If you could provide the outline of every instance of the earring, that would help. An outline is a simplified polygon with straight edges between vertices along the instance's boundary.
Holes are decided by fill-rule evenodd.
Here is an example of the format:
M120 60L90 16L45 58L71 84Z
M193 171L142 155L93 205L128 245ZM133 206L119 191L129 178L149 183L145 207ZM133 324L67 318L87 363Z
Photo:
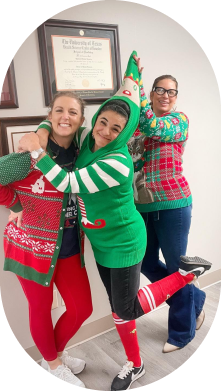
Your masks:
M92 131L92 137L94 140L94 135Z
M175 112L177 108L178 107L173 107L172 110L173 111Z

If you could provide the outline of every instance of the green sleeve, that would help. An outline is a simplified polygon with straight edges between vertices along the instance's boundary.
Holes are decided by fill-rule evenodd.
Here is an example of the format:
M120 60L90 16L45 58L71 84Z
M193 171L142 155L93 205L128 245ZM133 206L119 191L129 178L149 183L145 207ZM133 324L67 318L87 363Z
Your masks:
M189 122L187 117L184 113L180 112L171 112L164 115L160 117L156 117L155 113L153 112L145 94L142 80L140 80L141 98L140 124L140 132L144 134L148 137L162 142L169 142L169 143L185 141L188 137L188 132Z
M29 152L25 152L23 153L12 153L8 155L6 155L0 158L0 184L2 185L6 185L10 183L24 179L30 173L31 169L31 159L30 154Z
M45 120L41 122L37 129L37 130L43 128L47 130L48 130L49 134L51 131L52 125L50 121L49 120Z
M13 205L8 207L8 209L9 209L15 213L21 212L23 209L22 205L21 204L19 200L18 202Z
M80 150L80 148L82 144L81 139L82 139L82 135L84 131L87 128L83 127L80 127L76 133L74 135L73 139L78 147ZM43 120L45 121L41 122L37 129L37 130L43 128L47 130L48 130L49 134L51 132L52 126L51 122L48 120Z
M85 127L80 127L76 133L75 134L74 139L79 149L80 150L84 141L86 138L86 137L90 131L90 129Z
M35 165L40 169L47 179L58 191L69 193L75 193L79 194L88 193L93 193L105 190L123 184L128 178L130 171L132 168L132 160L123 155L116 154L115 156L110 155L86 167L71 173L64 170L46 155Z

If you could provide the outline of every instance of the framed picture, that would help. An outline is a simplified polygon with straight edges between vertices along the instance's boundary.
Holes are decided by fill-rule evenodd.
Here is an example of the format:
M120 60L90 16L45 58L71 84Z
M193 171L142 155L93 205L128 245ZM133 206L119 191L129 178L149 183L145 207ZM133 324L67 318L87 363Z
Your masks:
M8 118L0 118L0 156L3 156L9 153L16 152L20 138L26 133L29 133L36 130L38 125L47 117L45 116L38 116L36 117L24 117L12 118L14 117Z
M14 69L14 65L13 61L12 61L9 67L4 81L0 99L0 109L13 108L17 108L19 107L18 102L16 86L15 75Z
M121 73L119 44L118 25L88 23L51 19L41 25L38 29L38 33L45 100L46 107L48 106L54 94L60 91L74 91L88 103L96 104L103 102L115 94L120 87L121 83Z

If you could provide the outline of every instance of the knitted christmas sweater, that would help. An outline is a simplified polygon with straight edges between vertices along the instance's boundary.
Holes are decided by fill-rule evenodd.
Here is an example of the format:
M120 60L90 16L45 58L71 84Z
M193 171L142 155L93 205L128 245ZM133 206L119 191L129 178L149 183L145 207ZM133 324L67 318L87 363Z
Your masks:
M22 207L18 196L13 189L10 188L10 186L2 186L0 183L0 205L4 205L7 208L11 210L16 213L22 211Z
M173 112L167 113L160 117L156 117L146 97L141 79L140 83L141 93L141 103L140 120L138 128L129 142L128 146L134 162L135 171L134 180L134 196L137 209L141 212L147 212L166 209L171 209L189 206L192 202L192 197L188 183L183 175L182 162L182 157L188 136L188 132L189 122L187 116L181 112Z
M77 139L80 151L76 164L76 170L71 173L65 172L47 156L41 158L37 166L56 189L66 193L72 192L78 194L79 216L81 227L90 240L96 261L103 266L111 268L121 268L137 264L142 260L146 249L146 229L142 218L136 208L134 202L132 185L133 181L133 162L126 144L133 134L139 122L140 106L139 81L137 67L133 57L134 52L130 57L126 73L121 88L111 100L122 99L130 106L130 115L127 124L117 138L104 147L92 153L94 142L91 130L86 129L77 133ZM92 121L92 130L99 113L94 114Z
M50 183L35 166L36 161L32 160L29 153L13 153L0 158L0 203L16 212L23 209L23 216L22 227L18 228L15 222L9 222L6 227L4 233L4 243L5 257L4 270L13 272L18 275L26 279L34 281L45 286L49 286L54 272L62 241L68 195L55 189Z

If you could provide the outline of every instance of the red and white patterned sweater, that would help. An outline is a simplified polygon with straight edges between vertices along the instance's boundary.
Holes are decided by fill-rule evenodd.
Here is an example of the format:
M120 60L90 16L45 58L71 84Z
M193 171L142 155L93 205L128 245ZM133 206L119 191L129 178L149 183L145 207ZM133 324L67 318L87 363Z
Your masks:
M23 216L22 227L18 228L15 222L9 222L6 227L4 233L4 243L5 257L4 270L12 271L16 274L45 286L49 286L51 281L61 246L68 194L57 191L38 169L34 168L29 153L19 154L16 153L7 155L0 159L0 203L15 211L19 211L19 200L23 211ZM10 187L6 185L10 182Z

